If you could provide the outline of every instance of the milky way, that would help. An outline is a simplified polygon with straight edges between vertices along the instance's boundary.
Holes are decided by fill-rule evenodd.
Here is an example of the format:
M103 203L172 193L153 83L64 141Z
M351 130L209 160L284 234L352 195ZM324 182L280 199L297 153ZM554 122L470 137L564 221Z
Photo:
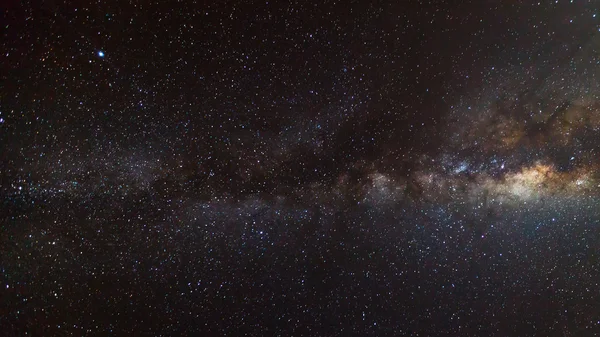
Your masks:
M0 109L1 196L0 257L0 326L1 335L297 336L591 336L600 333L600 240L600 4L593 1L549 1L518 4L493 1L435 2L253 2L177 3L113 1L83 4L21 4L9 0L2 10Z

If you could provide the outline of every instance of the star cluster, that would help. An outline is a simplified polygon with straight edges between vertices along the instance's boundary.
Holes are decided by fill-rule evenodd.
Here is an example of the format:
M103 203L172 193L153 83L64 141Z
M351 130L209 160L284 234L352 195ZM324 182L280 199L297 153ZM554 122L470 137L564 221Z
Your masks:
M498 2L494 1L411 1L186 2L123 1L23 4L11 1L2 7L4 33L0 41L0 149L2 165L0 177L0 329L3 335L311 336L592 336L600 332L600 249L600 94L600 7L593 1Z

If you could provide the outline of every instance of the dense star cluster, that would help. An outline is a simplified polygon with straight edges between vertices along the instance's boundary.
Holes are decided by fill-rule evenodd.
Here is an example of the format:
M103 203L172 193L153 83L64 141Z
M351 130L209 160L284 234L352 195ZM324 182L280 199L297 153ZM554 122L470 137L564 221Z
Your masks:
M593 336L600 333L600 8L597 1L315 1L133 1L3 3L0 48L0 336L26 336Z

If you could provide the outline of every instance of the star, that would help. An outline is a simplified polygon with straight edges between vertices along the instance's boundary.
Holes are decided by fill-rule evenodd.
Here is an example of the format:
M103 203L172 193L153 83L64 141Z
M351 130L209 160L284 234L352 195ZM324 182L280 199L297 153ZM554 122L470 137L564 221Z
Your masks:
M100 58L104 58L105 54L105 53L101 50L97 52L97 54Z

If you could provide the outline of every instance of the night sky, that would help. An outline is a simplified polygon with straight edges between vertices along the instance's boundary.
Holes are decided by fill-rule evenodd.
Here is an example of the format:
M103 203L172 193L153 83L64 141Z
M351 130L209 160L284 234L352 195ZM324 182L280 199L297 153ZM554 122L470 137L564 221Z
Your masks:
M577 0L509 1L244 1L104 1L34 2L9 0L2 3L0 53L0 336L592 336L600 333L600 2Z

